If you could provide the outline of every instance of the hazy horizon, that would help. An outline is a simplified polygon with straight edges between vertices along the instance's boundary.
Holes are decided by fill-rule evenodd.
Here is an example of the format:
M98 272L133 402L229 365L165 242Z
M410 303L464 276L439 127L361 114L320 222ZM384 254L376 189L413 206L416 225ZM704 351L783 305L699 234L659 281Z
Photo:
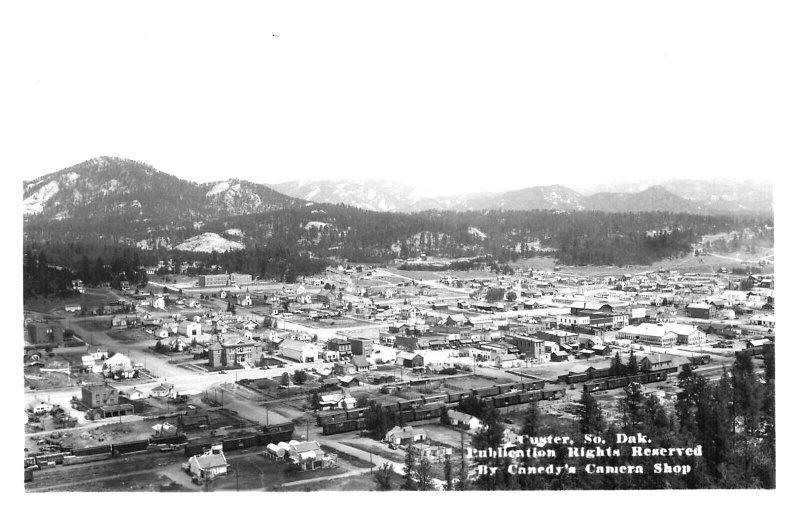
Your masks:
M101 155L137 159L176 176L200 183L233 177L269 185L299 179L379 178L418 184L429 195L451 195L558 183L572 187L594 182L628 182L652 177L775 178L796 168L787 151L798 139L792 114L796 78L786 63L796 61L795 28L788 17L775 18L771 10L727 3L648 5L622 2L544 3L491 5L438 2L419 8L368 3L338 4L318 1L306 6L252 3L231 9L204 3L128 6L104 2L32 4L15 2L4 37L19 50L9 54L5 118L10 129L0 159L3 170L25 181Z
M225 176L218 175L211 179L199 179L190 173L174 172L169 169L161 168L142 158L126 158L113 155L104 155L77 161L23 180L23 183L35 181L47 175L64 170L82 162L103 157L115 157L142 162L152 166L157 170L195 183L208 183L230 179L240 179L272 187L283 184L296 182L305 183L328 181L329 182L370 182L391 183L412 188L416 196L426 198L460 195L467 195L491 193L500 193L540 186L563 186L583 194L587 194L611 191L639 191L656 185L674 180L691 180L748 183L774 186L774 180L765 178L721 176L666 176L659 178L628 179L622 178L609 178L594 180L585 178L575 179L565 175L562 181L530 179L515 179L516 185L503 181L496 180L490 184L480 180L465 180L459 188L433 186L427 187L415 177L403 180L404 174L383 176L379 175L367 176L361 178L350 176L335 177L330 175L308 178L298 176L294 179L265 181L242 176L233 171Z

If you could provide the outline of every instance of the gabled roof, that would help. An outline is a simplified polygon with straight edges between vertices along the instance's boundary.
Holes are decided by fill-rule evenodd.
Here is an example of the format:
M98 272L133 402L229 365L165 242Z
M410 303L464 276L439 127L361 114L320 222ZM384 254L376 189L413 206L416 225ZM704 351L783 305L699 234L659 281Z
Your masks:
M223 453L219 453L217 454L206 454L193 456L190 460L190 463L194 463L202 469L206 470L214 468L227 467L228 465L225 457Z

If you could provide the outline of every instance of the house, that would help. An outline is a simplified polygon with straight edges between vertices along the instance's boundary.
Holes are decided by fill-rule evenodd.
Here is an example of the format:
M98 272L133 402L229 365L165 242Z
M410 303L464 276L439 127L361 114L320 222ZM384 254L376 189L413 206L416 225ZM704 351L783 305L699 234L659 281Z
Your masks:
M450 410L447 415L451 425L456 427L470 430L479 428L483 426L482 421L476 417L456 410Z
M81 308L81 304L68 304L70 305L65 305L65 311L68 312L80 312Z
M502 355L498 355L495 359L495 366L499 368L509 368L518 367L520 364L520 360L516 355L510 354L504 354Z
M300 362L313 362L317 360L319 354L319 350L316 344L308 342L304 342L296 340L285 340L280 344L279 349L280 355L286 358Z
M41 402L30 407L34 414L39 415L51 412L55 405L49 403Z
M346 388L360 386L360 381L357 377L350 375L342 376L338 378L339 385Z
M162 310L166 308L165 298L162 296L153 296L148 302L148 304L152 307L156 309L162 309Z
M138 323L138 318L131 316L117 315L112 317L111 324L112 328L119 329L128 328L134 326Z
M106 360L102 367L103 374L108 377L112 376L116 379L129 378L135 377L136 373L131 361L127 356L121 353L117 353Z
M395 364L404 366L405 367L420 367L424 366L424 360L421 355L407 352L398 352L396 359Z
M414 428L410 426L396 426L388 431L383 440L394 445L399 445L403 443L413 443L426 440L426 433L423 429Z
M349 409L355 408L357 402L355 398L345 394L329 394L325 395L319 395L318 399L318 403L320 410Z
M773 342L768 339L764 338L765 339L756 339L747 341L746 346L746 348L755 348L762 347L764 346L772 343Z
M425 458L432 460L443 461L447 455L452 455L453 448L439 445L433 445L426 443L416 443L411 445L411 452L420 458Z
M187 337L194 337L198 336L202 334L202 328L201 324L193 321L187 321L179 325L179 332Z
M352 364L354 365L357 372L361 372L368 371L370 364L366 356L362 355L354 355L352 359Z
M560 362L567 361L568 359L568 353L567 353L563 351L553 351L551 354L551 361L556 362Z
M155 330L154 334L157 339L165 339L169 337L169 330L163 327L159 327L159 328Z
M237 305L241 306L250 307L253 305L252 302L252 298L250 294L251 293L246 293L242 294L239 294L236 299L237 301Z
M329 467L335 463L335 458L331 456L326 455L317 441L301 441L291 440L285 455L291 462L293 466L303 471Z
M161 384L151 390L151 396L156 397L165 397L169 395L172 387L168 387L163 384Z
M146 398L146 397L145 393L135 388L128 394L128 399L133 401L142 400Z
M214 479L215 477L222 476L227 474L228 463L222 450L222 444L213 445L213 446L202 455L196 455L191 457L188 462L188 470L193 479L201 481Z

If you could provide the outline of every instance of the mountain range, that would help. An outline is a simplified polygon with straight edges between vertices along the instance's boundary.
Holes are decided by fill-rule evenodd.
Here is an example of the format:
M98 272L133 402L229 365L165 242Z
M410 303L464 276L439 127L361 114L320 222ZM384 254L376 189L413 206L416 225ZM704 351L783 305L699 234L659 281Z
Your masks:
M303 201L282 194L267 186L233 178L220 182L198 184L158 171L148 164L132 160L109 157L98 157L23 184L23 200L24 216L42 219L66 219L110 217L123 217L144 220L170 221L192 219L199 220L256 213L304 205Z
M424 197L411 186L389 181L322 180L318 181L296 181L268 185L287 195L323 203L340 203L376 211L417 212L432 209L462 211L491 209L508 210L532 210L539 209L617 212L660 211L707 214L720 213L771 213L773 209L772 184L715 180L671 180L649 186L633 183L621 183L593 193L582 193L562 185L538 186L503 192L487 192L452 196Z
M389 181L375 180L356 181L348 180L296 181L272 185L260 184L234 178L210 183L195 183L162 172L143 162L111 157L98 157L23 183L23 207L26 220L84 219L118 217L142 221L171 222L189 220L205 222L227 217L300 207L312 203L342 204L380 212L415 212L433 209L458 211L481 210L529 210L542 209L571 211L636 212L657 210L676 213L772 213L772 185L722 181L672 180L637 191L606 191L584 194L560 185L539 186L498 193L484 193L429 198L420 195L413 187Z

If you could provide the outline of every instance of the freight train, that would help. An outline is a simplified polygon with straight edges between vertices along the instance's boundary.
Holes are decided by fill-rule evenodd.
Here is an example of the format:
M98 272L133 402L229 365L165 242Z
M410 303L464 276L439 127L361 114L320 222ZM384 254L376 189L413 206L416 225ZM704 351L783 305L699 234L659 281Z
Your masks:
M551 400L563 397L565 393L564 389L544 389L545 382L540 380L524 382L501 384L465 391L451 392L400 401L383 405L383 409L393 414L403 423L434 419L441 417L442 409L455 406L462 400L473 396L497 408L518 405L546 399ZM366 423L364 416L366 408L350 409L320 413L317 417L317 424L323 428L323 435L328 435L365 429Z
M643 384L657 382L666 381L669 373L677 371L677 367L670 367L670 368L649 372L645 372L630 376L618 377L614 377L597 380L584 384L583 387L584 392L592 392L617 389L625 387L632 383L639 383Z
M62 464L67 465L90 462L114 457L135 452L143 452L152 450L150 446L185 444L184 451L186 457L202 453L213 444L223 443L223 450L229 451L291 440L294 429L294 424L290 422L260 427L260 432L235 435L223 438L207 439L187 443L186 435L178 435L167 437L158 437L142 440L76 449L65 449L61 452L45 454L24 458L24 466L27 480L32 477L31 471L41 467L56 464Z

